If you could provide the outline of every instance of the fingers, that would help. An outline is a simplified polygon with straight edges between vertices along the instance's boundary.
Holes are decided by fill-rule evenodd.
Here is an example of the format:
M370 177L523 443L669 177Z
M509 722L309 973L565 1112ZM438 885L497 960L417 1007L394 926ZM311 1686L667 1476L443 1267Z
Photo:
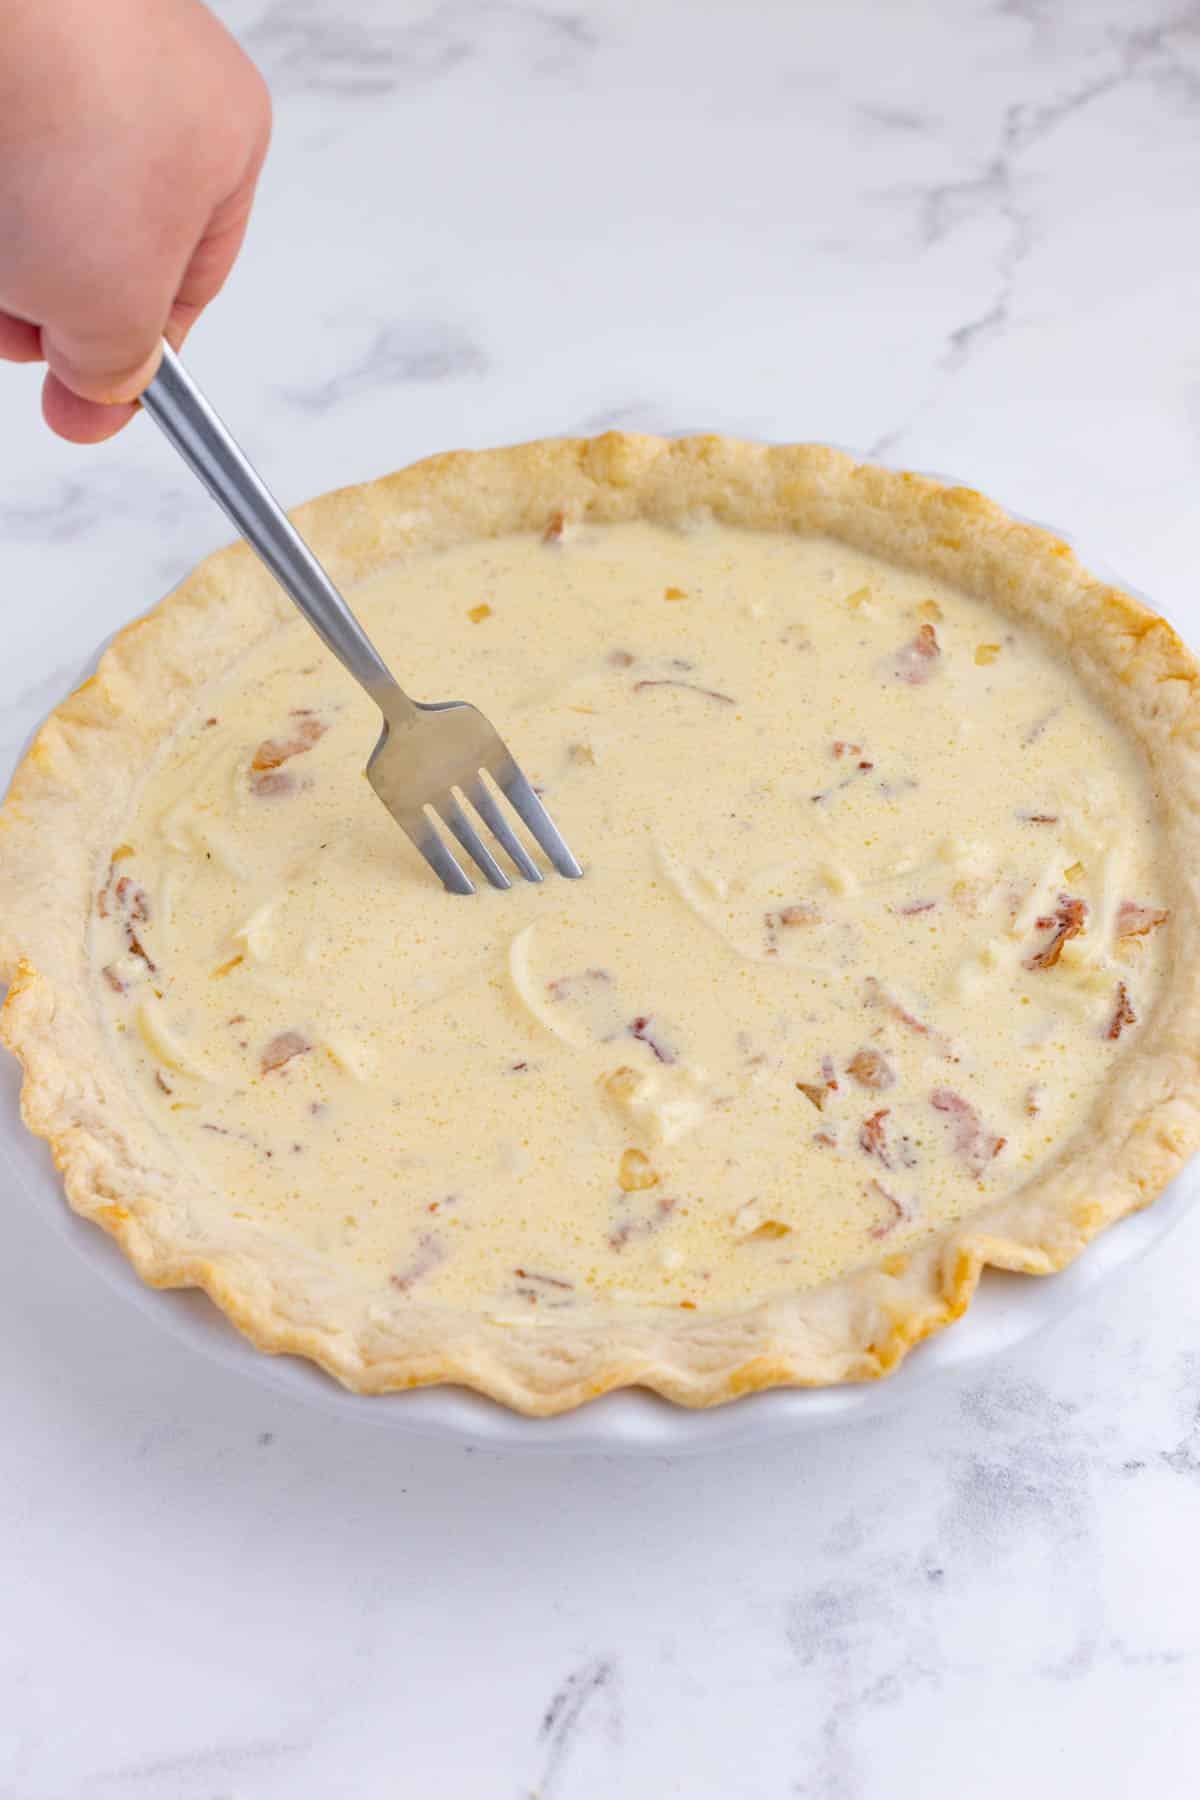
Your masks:
M244 240L249 220L251 196L247 195L242 211L226 223L215 221L195 249L181 282L172 307L172 324L185 336L206 306L217 296L231 272Z
M0 359L16 363L31 362L43 360L39 329L34 325L0 310Z
M101 303L91 314L75 319L69 315L41 328L42 351L53 373L80 398L109 406L136 398L153 376L159 362L162 331L169 309L169 299L152 300L130 297L111 305Z
M94 444L113 436L135 415L137 408L133 404L104 405L84 399L69 388L53 373L48 373L44 381L42 406L44 419L57 434L74 443ZM0 360L15 362L44 361L39 327L0 311Z
M55 373L51 372L45 376L42 395L42 410L45 421L56 434L70 442L82 445L94 445L114 437L140 410L133 403L105 404L85 399L64 384Z
M104 0L16 0L17 48L7 60L0 56L0 360L48 362L43 412L53 428L74 442L95 443L121 428L157 367L164 333L177 344L225 281L239 249L270 134L270 99L262 78L203 0ZM0 0L0 12L7 20L12 0Z
M201 313L221 291L239 255L247 231L258 182L269 145L272 121L271 103L266 84L257 76L257 132L243 175L236 189L215 209L205 231L192 254L175 295L167 336L177 349Z

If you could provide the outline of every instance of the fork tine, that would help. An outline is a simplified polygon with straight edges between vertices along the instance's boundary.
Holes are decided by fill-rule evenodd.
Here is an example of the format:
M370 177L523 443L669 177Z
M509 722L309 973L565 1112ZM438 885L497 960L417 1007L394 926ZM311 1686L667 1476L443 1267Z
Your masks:
M492 886L499 889L508 889L512 885L510 879L481 838L452 791L438 810L445 823L466 852L471 857Z
M582 877L583 871L556 828L547 810L518 766L511 760L503 775L494 777L498 785L559 873L568 878Z
M484 782L480 778L466 792L467 798L493 834L522 876L532 882L542 882L542 872L511 826Z
M476 890L470 879L426 815L420 815L418 820L407 823L399 820L410 839L449 892L460 895L473 895Z

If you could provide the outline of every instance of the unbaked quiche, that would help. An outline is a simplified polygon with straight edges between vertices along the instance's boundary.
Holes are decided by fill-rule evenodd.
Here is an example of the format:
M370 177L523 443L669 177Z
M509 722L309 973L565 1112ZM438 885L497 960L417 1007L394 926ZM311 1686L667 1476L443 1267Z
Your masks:
M500 727L586 865L585 880L445 895L362 779L377 717L244 546L221 552L105 653L96 676L52 715L17 774L0 822L0 969L11 983L3 1034L25 1066L24 1119L52 1142L71 1204L113 1234L149 1283L201 1286L263 1350L302 1353L360 1392L461 1382L528 1413L551 1413L629 1383L699 1406L768 1386L870 1379L965 1309L984 1264L1042 1274L1066 1264L1099 1229L1152 1199L1198 1142L1197 666L1164 622L1084 573L1065 546L968 491L863 465L828 450L612 436L444 458L312 503L299 519L399 678L419 694L473 699Z

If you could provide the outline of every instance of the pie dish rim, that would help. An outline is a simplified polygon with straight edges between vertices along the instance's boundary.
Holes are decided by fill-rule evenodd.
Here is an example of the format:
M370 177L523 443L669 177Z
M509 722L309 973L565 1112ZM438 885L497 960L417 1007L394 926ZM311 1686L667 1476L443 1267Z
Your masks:
M146 729L139 711L157 681L168 721L181 719L192 693L228 661L229 627L240 626L243 648L288 615L287 604L243 544L216 553L106 650L95 675L53 712L19 765L0 816L0 976L12 976L0 1032L23 1064L22 1115L32 1132L49 1140L73 1208L111 1233L149 1286L200 1286L261 1350L304 1354L358 1393L383 1393L437 1382L467 1385L529 1415L557 1413L617 1387L646 1386L685 1406L707 1406L768 1387L869 1380L893 1370L912 1346L965 1312L985 1265L1043 1275L1066 1265L1101 1229L1153 1200L1199 1143L1200 904L1181 868L1200 813L1200 669L1170 625L1129 593L1089 576L1057 535L1015 519L971 490L865 463L819 445L765 446L724 438L655 439L611 432L599 438L547 440L496 451L453 453L307 503L295 516L338 582L359 580L409 551L504 531L540 529L555 510L605 520L644 516L679 523L706 516L765 529L823 530L951 581L1071 644L1092 686L1144 744L1164 782L1176 868L1169 990L1122 1061L1086 1155L1068 1157L1030 1185L934 1235L888 1269L878 1263L786 1300L681 1318L658 1309L613 1308L599 1326L542 1325L518 1333L475 1315L414 1307L408 1339L381 1353L336 1324L298 1322L274 1273L169 1241L170 1196L142 1157L144 1121L106 1061L102 1027L86 1006L84 938L69 921L69 901L91 903L98 861L112 846L111 817L97 804L91 772L97 747L122 750L130 776L163 732Z

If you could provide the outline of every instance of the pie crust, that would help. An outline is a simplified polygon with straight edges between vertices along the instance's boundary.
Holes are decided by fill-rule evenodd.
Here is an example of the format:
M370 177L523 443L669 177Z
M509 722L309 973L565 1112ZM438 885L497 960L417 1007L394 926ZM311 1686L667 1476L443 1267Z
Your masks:
M206 685L291 613L288 603L244 544L212 555L165 601L117 636L91 678L44 724L16 774L0 816L0 978L10 982L1 1031L24 1067L23 1121L51 1144L71 1206L115 1237L144 1280L157 1287L201 1287L262 1351L305 1355L355 1392L380 1393L435 1383L462 1383L528 1415L555 1414L612 1389L640 1384L686 1406L707 1406L774 1385L820 1385L877 1378L967 1308L984 1266L1042 1275L1066 1266L1100 1230L1152 1201L1200 1142L1200 902L1200 716L1196 662L1171 628L1132 597L1087 575L1067 545L968 490L864 464L824 447L766 447L710 437L673 441L614 433L592 440L554 440L498 451L442 455L375 482L326 495L299 509L296 521L340 586L352 586L413 551L545 528L558 515L599 524L642 519L676 526L710 520L770 533L824 534L988 602L1067 649L1074 672L1147 759L1172 893L1167 973L1155 1008L1115 1068L1084 1133L1025 1186L949 1227L820 1286L750 1306L687 1312L613 1305L571 1324L550 1315L523 1331L471 1311L414 1302L401 1321L339 1316L272 1257L196 1241L189 1229L189 1171L171 1160L126 1085L89 992L86 924L130 795L145 767Z

